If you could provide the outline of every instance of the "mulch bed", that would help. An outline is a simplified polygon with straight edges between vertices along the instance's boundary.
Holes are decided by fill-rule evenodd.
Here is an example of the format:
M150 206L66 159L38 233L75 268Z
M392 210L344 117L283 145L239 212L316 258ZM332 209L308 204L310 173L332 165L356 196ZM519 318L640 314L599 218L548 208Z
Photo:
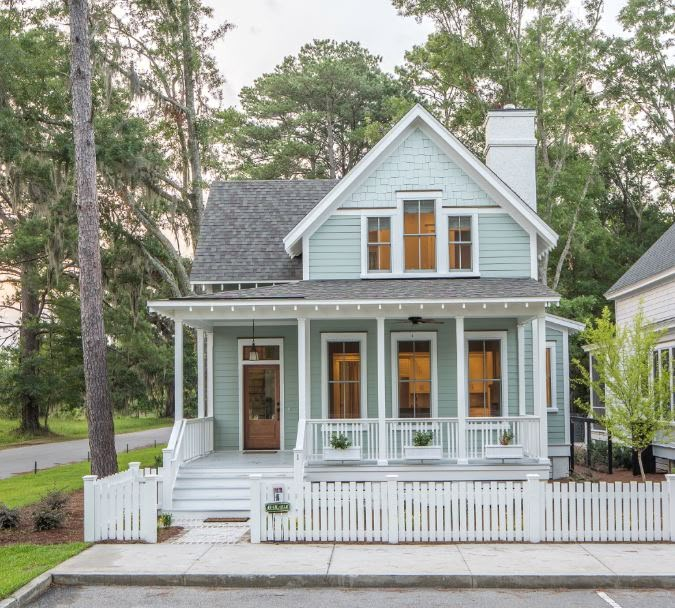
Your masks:
M576 464L574 472L577 479L584 478L590 481L597 481L616 482L614 481L628 482L632 481L641 482L642 480L640 476L634 476L631 469L614 469L612 475L605 472L592 470L583 465ZM665 480L664 474L660 473L654 474L646 474L647 481L660 482Z
M66 508L67 513L63 527L54 530L38 531L33 530L32 515L35 505L27 506L19 509L20 515L19 528L12 530L0 530L0 546L20 543L41 544L53 544L77 542L83 542L83 524L84 514L83 491L79 490L70 494ZM164 542L182 533L182 528L178 527L170 528L159 528L158 533L158 542ZM117 543L121 541L109 541Z

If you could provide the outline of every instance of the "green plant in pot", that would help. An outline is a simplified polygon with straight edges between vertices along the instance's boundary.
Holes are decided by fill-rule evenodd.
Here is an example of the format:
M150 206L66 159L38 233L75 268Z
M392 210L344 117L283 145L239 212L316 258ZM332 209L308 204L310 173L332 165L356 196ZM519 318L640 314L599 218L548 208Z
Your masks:
M330 441L330 445L333 449L344 450L350 448L352 444L350 439L346 435L342 433L335 433L331 435Z
M512 444L514 437L513 432L510 430L505 430L500 437L499 443L503 446L507 446Z
M418 447L427 447L432 445L433 441L433 435L432 431L416 431L413 436L413 446Z

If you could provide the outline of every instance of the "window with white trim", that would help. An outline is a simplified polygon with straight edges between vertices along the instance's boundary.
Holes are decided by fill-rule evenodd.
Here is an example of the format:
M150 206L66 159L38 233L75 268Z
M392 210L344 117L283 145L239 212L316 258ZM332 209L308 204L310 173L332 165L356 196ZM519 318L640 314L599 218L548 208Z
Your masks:
M659 373L660 369L662 373L666 373L670 375L671 398L670 404L671 406L671 411L675 411L675 345L665 345L655 348L653 355L654 359L654 374Z
M404 272L432 271L436 270L436 225L435 200L403 200L403 224Z
M391 244L391 217L379 216L377 217L367 217L367 240L368 272L391 272L392 269L391 258L392 249Z
M556 357L556 342L546 342L546 375L545 379L546 383L546 402L547 408L554 410L557 409L557 380Z
M322 335L322 367L323 403L323 414L324 418L341 419L361 418L366 413L366 376L365 355L366 333L332 333Z
M436 416L437 373L436 368L436 334L432 332L392 332L392 395L394 407L394 415L403 418L427 418Z
M472 234L472 217L467 215L460 215L456 216L450 215L448 218L448 268L450 272L462 272L471 271L473 267Z
M498 417L504 415L508 410L506 399L507 393L507 358L506 354L507 344L506 332L493 331L491 332L465 332L466 340L466 364L468 413L469 417Z

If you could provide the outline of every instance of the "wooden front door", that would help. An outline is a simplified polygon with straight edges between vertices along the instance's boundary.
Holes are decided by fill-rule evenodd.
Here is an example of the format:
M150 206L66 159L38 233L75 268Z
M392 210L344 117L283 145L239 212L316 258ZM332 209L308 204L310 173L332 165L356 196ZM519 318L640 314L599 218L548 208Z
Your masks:
M253 450L280 450L280 366L276 364L258 365L244 365L243 371L244 395L243 411L244 421L244 449Z

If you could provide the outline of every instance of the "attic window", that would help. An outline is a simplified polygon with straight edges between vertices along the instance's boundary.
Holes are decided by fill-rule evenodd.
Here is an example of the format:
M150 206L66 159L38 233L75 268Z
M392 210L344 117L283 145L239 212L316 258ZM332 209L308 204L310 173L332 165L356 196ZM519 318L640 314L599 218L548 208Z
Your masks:
M368 217L368 270L372 272L391 272L391 218L387 217Z
M404 271L432 271L436 269L436 233L435 200L404 200L403 226L404 248Z
M472 220L471 216L449 216L448 220L449 268L450 271L472 271Z

